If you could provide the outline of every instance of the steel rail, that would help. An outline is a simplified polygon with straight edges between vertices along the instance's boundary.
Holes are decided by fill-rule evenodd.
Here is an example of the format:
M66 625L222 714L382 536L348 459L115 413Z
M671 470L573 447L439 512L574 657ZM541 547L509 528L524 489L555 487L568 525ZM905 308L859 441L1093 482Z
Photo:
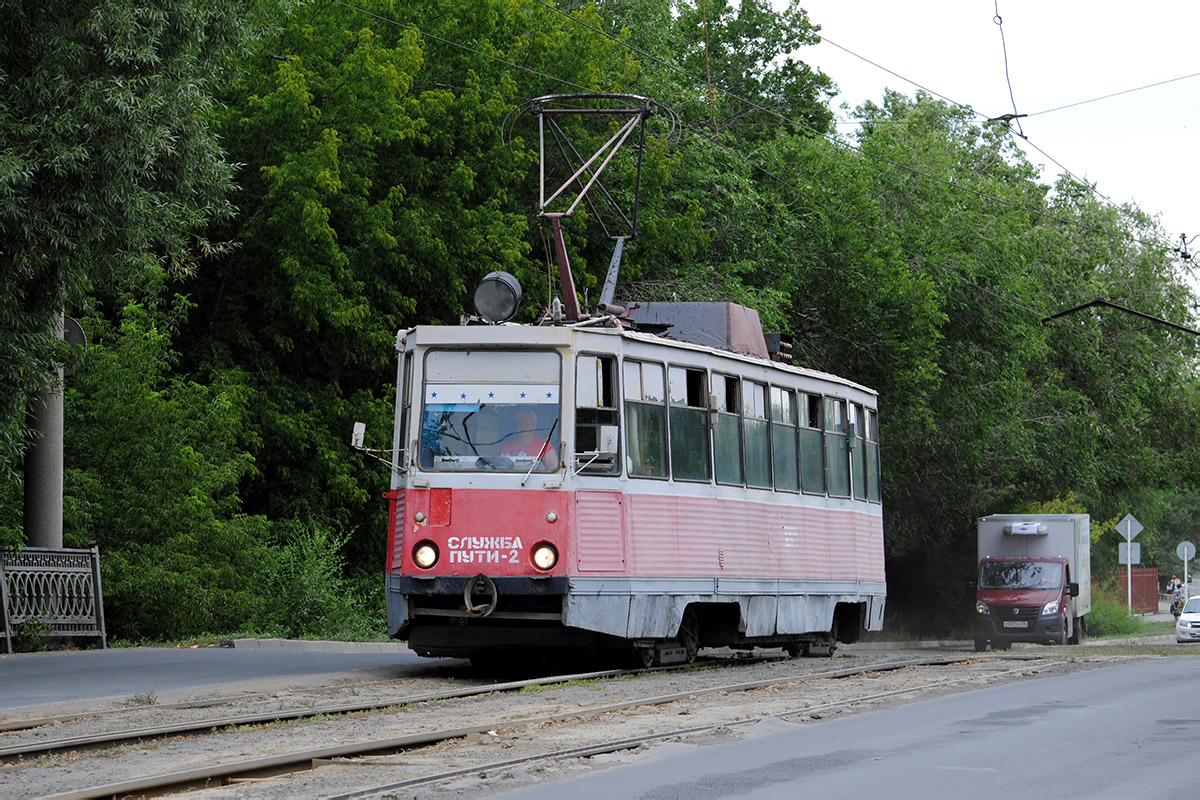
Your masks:
M176 709L195 709L246 702L260 698L273 697L278 693L271 691L257 691L240 694L166 703L139 704L133 703L113 708L99 708L50 716L0 720L0 733L14 732L79 720L133 713L150 708L157 710ZM337 690L358 689L371 686L393 684L397 679L383 679L377 680L339 684L335 686L313 687L297 687L291 691L295 694L313 694L332 688Z
M324 715L336 715L378 710L415 703L468 697L495 692L515 691L533 685L619 676L629 674L632 670L609 670L603 671L555 676L408 695L389 699L248 714L198 720L168 725L124 730L38 742L30 742L0 747L0 762L34 755L110 746L133 740L140 741L192 733L210 733L215 729L295 720Z
M532 686L681 669L692 666L725 666L754 664L777 659L766 657L726 659L709 657L691 664L677 664L648 668L629 668L537 677L528 679L407 695L385 699L209 718L168 725L110 731L104 733L14 744L0 747L0 763L36 755L106 747L132 741L143 741L188 734L207 734L216 729L298 720L325 715L338 715L379 710L416 703L469 697L496 692L515 691ZM23 730L43 725L83 719L109 713L125 713L133 709L107 709L95 712L15 722L0 731ZM248 695L153 706L157 709L202 707L272 694L262 692ZM332 687L338 689L385 684L393 681L372 681ZM312 693L313 689L305 689L301 693Z
M459 769L353 791L348 793L326 796L324 800L353 800L391 791L484 773L490 774L497 771L542 761L587 757L629 749L653 742L673 739L761 722L769 718L786 720L799 715L872 701L933 688L977 680L980 675L966 678L941 680L915 686L815 705L774 714L669 731L537 754ZM988 676L1006 675L1026 671L1029 667L1019 667Z
M393 753L503 728L512 728L584 718L639 707L659 705L709 694L750 690L775 685L823 679L833 679L916 666L940 666L978 660L1042 660L1035 656L981 657L977 654L966 655L902 659L873 664L735 683L587 707L561 713L434 731L329 746L240 760L169 772L80 789L47 796L56 800L117 796L141 792L176 790L191 787L210 787L230 780L257 777L267 777L314 768L314 762ZM526 685L547 685L582 679L578 676L556 676L509 684L514 688ZM505 683L488 687L488 691L501 691ZM610 671L613 676L627 674L631 671ZM942 685L970 679L929 684ZM869 697L845 702L865 702ZM783 713L802 713L816 708ZM919 687L912 687L901 691L916 691ZM634 675L646 670L633 670ZM613 744L611 749L623 749Z

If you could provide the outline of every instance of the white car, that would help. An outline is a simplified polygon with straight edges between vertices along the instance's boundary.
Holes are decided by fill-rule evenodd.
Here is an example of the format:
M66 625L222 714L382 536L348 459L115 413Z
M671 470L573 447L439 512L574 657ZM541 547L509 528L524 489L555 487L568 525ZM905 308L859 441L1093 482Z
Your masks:
M1176 643L1195 642L1200 641L1200 596L1193 596L1187 600L1176 623Z

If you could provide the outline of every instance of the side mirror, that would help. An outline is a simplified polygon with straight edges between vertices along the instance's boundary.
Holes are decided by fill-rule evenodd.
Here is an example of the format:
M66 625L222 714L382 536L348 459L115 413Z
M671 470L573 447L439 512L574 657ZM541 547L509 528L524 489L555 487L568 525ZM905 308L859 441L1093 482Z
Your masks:
M1067 583L1067 594L1072 597L1076 597L1079 596L1080 590L1078 583Z

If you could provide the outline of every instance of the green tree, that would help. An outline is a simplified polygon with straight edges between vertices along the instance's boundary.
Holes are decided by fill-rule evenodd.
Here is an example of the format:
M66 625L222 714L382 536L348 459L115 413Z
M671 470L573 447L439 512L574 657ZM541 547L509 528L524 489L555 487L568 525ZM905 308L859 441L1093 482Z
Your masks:
M319 2L303 3L277 22L277 32L252 55L244 79L227 87L219 128L232 157L241 162L236 217L211 235L240 245L179 287L198 303L181 341L185 368L203 384L234 368L244 376L252 396L250 424L261 442L254 455L259 469L241 493L250 511L347 536L351 565L378 573L386 525L381 494L389 476L346 446L353 421L364 420L375 440L390 440L396 331L419 322L455 322L474 284L489 271L503 269L544 288L544 268L529 256L535 160L523 140L506 142L501 125L516 103L559 87L543 77L552 73L585 88L625 71L627 51L538 4L524 0L489 0L472 4L471 15L449 0L405 4L380 0L355 8Z
M1148 219L1134 208L1114 208L1096 200L1090 189L1065 179L1049 190L1000 132L979 127L969 113L919 95L915 100L890 93L881 106L865 105L861 149L870 159L887 228L881 235L896 244L928 286L943 315L933 362L941 378L925 399L931 424L924 429L897 429L884 417L887 483L889 582L905 605L945 625L956 619L956 582L944 580L946 575L969 574L974 558L974 517L1073 494L1098 522L1118 515L1116 509L1144 506L1152 518L1158 491L1194 476L1194 445L1167 430L1191 432L1196 424L1194 346L1169 329L1108 311L1071 317L1046 327L1044 317L1102 295L1159 316L1187 322L1187 289L1172 271L1166 250L1149 244L1157 233ZM903 393L901 403L919 399Z
M41 392L63 357L50 331L52 318L59 312L86 308L92 296L158 283L162 273L187 274L214 246L203 237L206 223L227 214L231 172L212 125L211 90L227 73L252 29L241 5L183 0L56 0L35 3L1 0L0 13L0 224L0 470L12 471L22 447L26 402Z
M172 306L157 308L131 303L122 308L116 327L94 316L86 321L94 336L87 358L71 380L66 398L66 448L70 454L64 481L64 543L69 547L85 546L90 539L100 544L107 625L113 638L153 641L228 630L253 617L262 601L254 576L271 558L271 526L265 518L242 513L238 484L256 468L247 451L248 393L234 380L203 387L173 373L172 339L187 311L183 299L177 298Z

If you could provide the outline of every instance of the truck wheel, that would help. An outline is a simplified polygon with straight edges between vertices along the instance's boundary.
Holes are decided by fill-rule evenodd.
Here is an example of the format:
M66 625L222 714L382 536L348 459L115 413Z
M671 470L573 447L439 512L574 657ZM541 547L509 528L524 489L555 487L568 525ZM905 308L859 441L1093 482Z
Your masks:
M987 645L987 641L983 639L976 638L974 642L974 648L975 652L985 652Z
M1069 640L1069 644L1074 645L1081 645L1083 638L1082 618L1076 617L1073 619L1072 632Z

